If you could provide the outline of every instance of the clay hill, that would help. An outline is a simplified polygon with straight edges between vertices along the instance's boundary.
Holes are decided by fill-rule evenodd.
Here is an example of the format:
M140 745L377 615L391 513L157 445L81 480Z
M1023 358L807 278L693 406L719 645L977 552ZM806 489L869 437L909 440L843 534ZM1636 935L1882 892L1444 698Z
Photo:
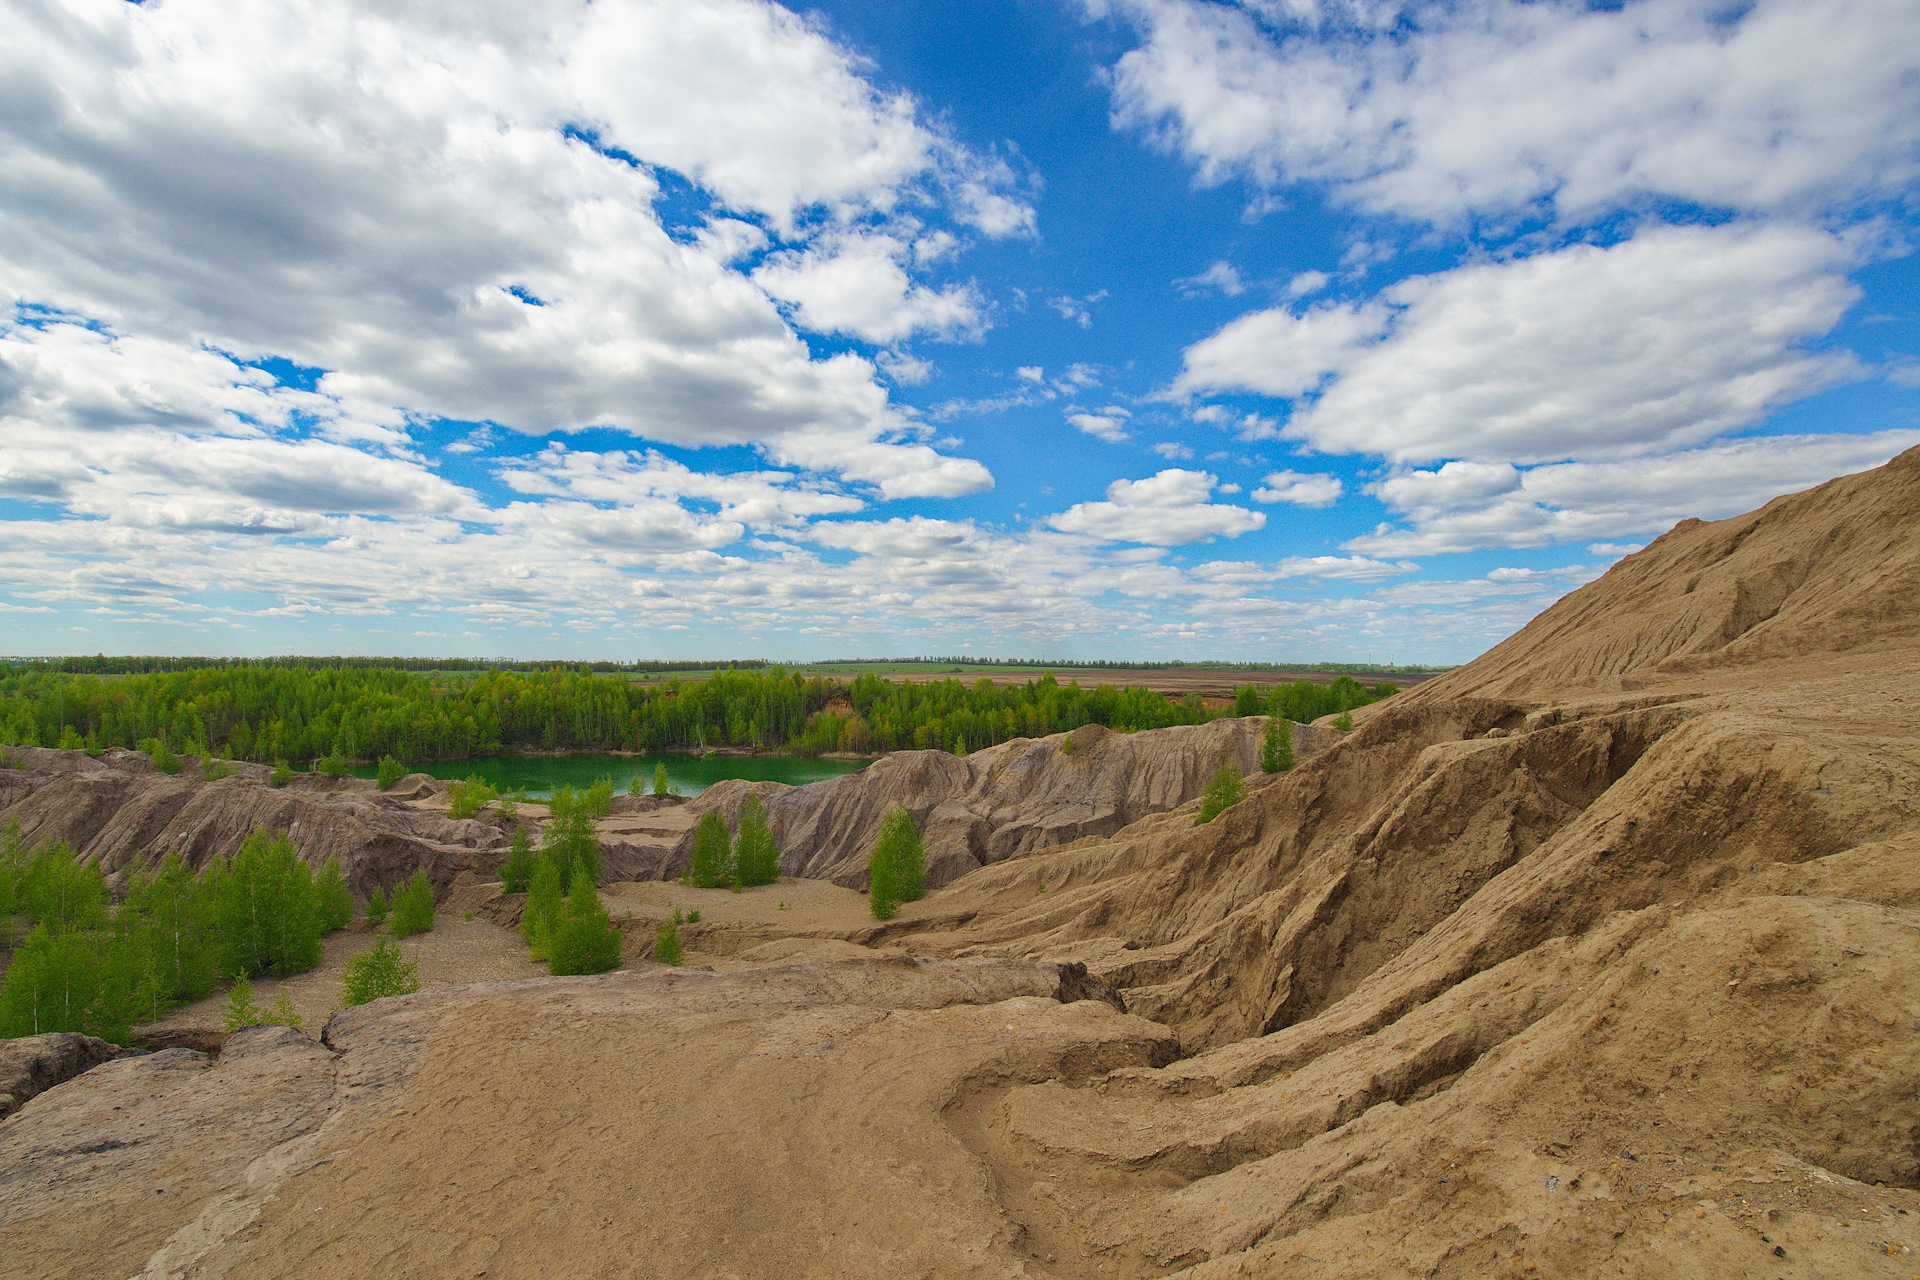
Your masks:
M1055 845L1039 838L955 879L885 924L842 928L839 958L666 970L637 961L606 976L434 988L334 1017L319 1044L279 1028L241 1032L214 1058L185 1049L108 1060L35 1096L0 1125L0 1258L30 1276L1315 1277L1915 1277L1920 1267L1920 536L1920 450L1729 521L1681 525L1469 666L1356 714L1357 729L1202 827L1191 802ZM994 828L998 801L956 775L925 812L953 803Z

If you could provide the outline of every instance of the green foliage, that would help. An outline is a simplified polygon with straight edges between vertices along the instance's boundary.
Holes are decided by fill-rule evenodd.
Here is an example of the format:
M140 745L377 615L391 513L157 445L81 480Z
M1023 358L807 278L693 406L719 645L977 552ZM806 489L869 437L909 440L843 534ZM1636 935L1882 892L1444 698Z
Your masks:
M619 964L621 935L610 923L606 909L600 900L592 878L583 871L576 875L566 902L565 911L556 928L549 949L549 972L556 976L600 973L616 968Z
M548 955L552 934L562 915L564 902L558 865L551 855L543 854L538 861L531 881L528 900L522 914L521 933L533 959L545 959Z
M686 883L699 888L723 887L731 883L732 878L730 838L724 821L717 811L709 810L699 819L694 832L689 869L686 874Z
M1397 691L1395 686L1385 681L1368 687L1344 674L1326 686L1302 679L1290 685L1278 685L1269 691L1262 707L1266 714L1307 724L1326 715L1343 713L1391 695Z
M154 742L150 755L153 767L158 771L171 775L178 774L183 766L181 760L168 749L163 741Z
M657 797L663 797L670 794L668 775L664 762L657 762L653 777L653 787L652 794Z
M1343 711L1332 720L1332 728L1342 732L1350 732L1353 728L1353 720L1350 712Z
M252 984L247 975L243 972L236 975L223 1016L224 1031L230 1034L247 1027L264 1024L267 1020L267 1011L253 1003L252 996Z
M567 785L554 790L549 802L549 820L542 837L542 854L554 860L562 886L568 885L581 868L597 879L600 849L595 818L588 793L579 793Z
M1291 723L1280 718L1271 718L1265 730L1262 752L1262 771L1269 774L1290 771L1295 763L1291 739Z
M337 856L329 856L314 882L315 901L323 932L328 933L344 928L351 922L353 911L353 898L344 878Z
M46 924L39 924L14 952L0 995L0 1036L11 1037L68 1031L83 1032L89 1028L87 1014L99 992L99 959L97 949L85 934L55 934Z
M1062 741L1061 754L1066 756L1070 756L1074 754L1074 741L1070 734Z
M293 772L287 760L283 759L277 759L269 778L269 785L275 788L284 787L292 778Z
M126 901L122 905L119 923L139 922L135 937L149 974L149 995L155 1018L161 1006L201 999L211 990L215 977L212 900L204 882L187 867L176 850L147 872L133 876Z
M683 948L677 921L669 918L658 926L651 956L655 961L672 966L680 966L683 956Z
M418 961L407 959L397 945L391 945L385 936L379 936L372 947L351 958L344 968L341 1004L347 1007L358 1006L380 998L412 993L419 990Z
M1261 699L1259 690L1253 686L1239 686L1235 692L1234 716L1242 718L1261 714Z
M419 868L394 895L392 903L391 932L396 939L431 930L434 926L436 910L434 894L424 868Z
M534 871L535 858L525 826L516 828L512 843L502 867L502 893L522 893L527 891Z
M603 776L578 795L578 807L590 816L596 819L610 816L612 811L613 784L610 776Z
M1237 767L1230 761L1222 764L1205 789L1197 822L1203 824L1210 822L1222 812L1240 802L1245 797L1241 776Z
M231 761L218 759L210 755L202 755L202 775L206 781L216 781L234 775L237 771Z
M310 968L319 962L323 925L309 866L299 858L290 839L257 830L246 839L239 854L224 865L213 863L207 877L215 925L220 941L220 969L224 972L288 974Z
M404 766L397 758L389 754L381 756L378 765L376 782L379 791L388 791L404 774Z
M765 806L757 793L750 792L741 805L734 850L735 888L777 882L779 853L775 836L770 826Z
M696 908L688 911L685 918L685 923L699 923L701 918L701 911Z
M869 903L871 912L876 919L888 919L896 913L900 905L925 896L924 871L924 849L920 833L910 814L902 805L894 804L884 814L874 847L869 856Z
M26 860L18 892L18 905L33 920L48 927L55 936L103 928L107 922L107 889L98 867L77 862L69 846L63 843L39 846Z
M336 751L321 757L315 761L315 771L332 778L341 778L349 776L351 771L350 765L345 756Z
M626 794L630 796L640 796L645 794L645 785L637 773L629 777L626 788Z
M455 819L469 819L497 797L494 789L477 774L473 774L463 781L456 781L450 784L448 795L448 817Z
M381 886L376 885L369 896L365 911L366 919L371 927L377 928L385 922L390 910L390 904Z

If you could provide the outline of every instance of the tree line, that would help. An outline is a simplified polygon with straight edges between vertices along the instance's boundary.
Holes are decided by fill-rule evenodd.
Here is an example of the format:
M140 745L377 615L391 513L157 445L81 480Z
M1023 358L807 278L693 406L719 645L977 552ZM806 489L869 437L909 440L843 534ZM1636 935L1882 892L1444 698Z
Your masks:
M703 679L645 683L558 666L544 671L416 672L389 666L234 663L112 677L56 670L44 664L0 667L0 744L95 750L117 747L259 761L458 760L516 750L633 751L747 747L805 754L940 749L962 754L1014 738L1046 736L1094 723L1125 732L1199 723L1228 712L1208 709L1195 694L1176 701L1148 688L1062 683L1051 673L1021 685L996 685L987 679L895 681L864 673L848 682L771 668L721 670ZM1325 686L1309 680L1237 690L1233 714L1272 714L1303 721L1353 709L1396 692L1389 682L1367 686L1344 674Z

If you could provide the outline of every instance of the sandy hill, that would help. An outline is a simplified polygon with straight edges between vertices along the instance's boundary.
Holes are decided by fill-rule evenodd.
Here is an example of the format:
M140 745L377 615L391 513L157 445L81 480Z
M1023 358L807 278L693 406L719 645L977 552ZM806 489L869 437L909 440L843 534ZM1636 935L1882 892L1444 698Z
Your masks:
M1920 636L1914 554L1920 454L1723 522L1681 525L1475 663L1361 713L1357 730L1203 827L1190 804L1063 844L1035 846L963 875L885 925L845 931L870 954L705 973L652 971L429 991L336 1017L321 1045L274 1030L246 1033L214 1060L184 1050L108 1062L36 1096L0 1129L0 1254L35 1276L718 1276L1913 1277L1920 1268Z

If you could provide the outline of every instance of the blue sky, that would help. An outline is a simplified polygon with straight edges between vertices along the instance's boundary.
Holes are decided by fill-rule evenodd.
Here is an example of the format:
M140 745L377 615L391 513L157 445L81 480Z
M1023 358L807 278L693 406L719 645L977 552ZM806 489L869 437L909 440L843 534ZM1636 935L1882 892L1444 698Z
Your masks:
M1618 4L1123 0L780 7L743 0L433 5L1 0L14 33L0 57L0 285L1 652L381 653L640 658L952 654L1463 662L1682 517L1724 517L1919 444L1920 11L1899 0Z

